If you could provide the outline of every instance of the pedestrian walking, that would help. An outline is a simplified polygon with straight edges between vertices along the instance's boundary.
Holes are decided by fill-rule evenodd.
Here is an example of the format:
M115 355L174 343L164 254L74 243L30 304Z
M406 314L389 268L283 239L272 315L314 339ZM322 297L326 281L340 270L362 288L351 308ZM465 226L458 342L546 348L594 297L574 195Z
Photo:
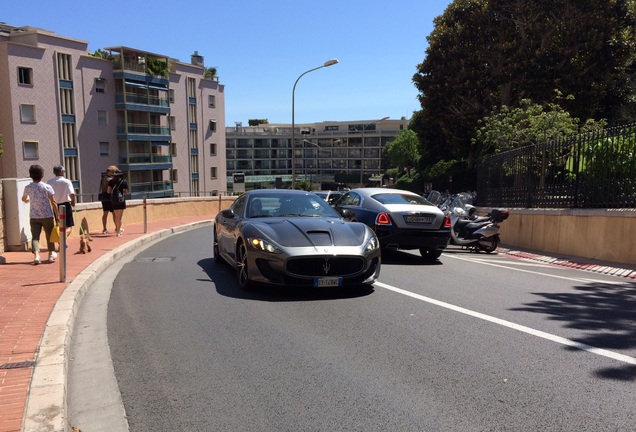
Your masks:
M114 171L117 170L117 166L109 166L106 171L105 175L103 175L100 184L100 190L98 198L101 202L103 211L102 216L102 223L103 227L102 234L109 234L107 227L107 221L109 213L112 214L114 224L115 222L115 215L113 209L111 194L109 193L108 189L110 181L112 180Z
M50 185L41 181L44 175L44 169L39 165L31 165L29 169L29 176L34 181L25 186L22 201L30 204L30 226L32 237L32 252L34 255L33 265L41 264L39 239L43 228L45 233L49 255L49 261L52 262L56 260L57 256L54 243L50 241L51 234L59 218L57 204L54 197L55 192Z
M128 184L123 176L123 172L116 167L114 167L113 176L108 185L108 192L111 196L111 200L112 204L115 223L115 231L118 236L122 236L124 231L122 227L122 221L123 213L126 208L126 203L125 196L128 192Z
M70 237L74 224L73 209L75 206L75 193L72 182L69 179L65 178L65 169L63 165L54 165L53 170L55 177L47 181L47 182L53 189L55 193L54 196L55 200L59 206L65 206L65 218L66 236Z

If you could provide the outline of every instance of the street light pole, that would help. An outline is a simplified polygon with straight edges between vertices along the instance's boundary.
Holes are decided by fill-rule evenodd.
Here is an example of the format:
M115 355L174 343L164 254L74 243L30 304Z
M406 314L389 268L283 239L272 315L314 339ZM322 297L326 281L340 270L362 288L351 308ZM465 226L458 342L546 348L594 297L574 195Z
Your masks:
M291 188L295 190L295 124L295 105L295 89L298 82L303 76L310 72L326 67L331 66L338 63L338 59L334 58L325 62L324 64L320 66L306 71L299 76L296 80L293 87L292 94L292 139L291 145L292 157L291 161L292 165L292 177Z
M362 133L361 152L361 158L360 181L360 187L363 187L364 161L365 133L366 127L377 123L385 120L389 119L389 116L385 117L383 117L383 118L363 125Z
M320 165L320 152L321 151L317 150L318 157L314 157L314 161L316 162L317 166L317 171L320 183L322 186L322 181L321 179L322 175ZM303 142L316 147L319 149L322 147L318 144L305 139L304 138Z

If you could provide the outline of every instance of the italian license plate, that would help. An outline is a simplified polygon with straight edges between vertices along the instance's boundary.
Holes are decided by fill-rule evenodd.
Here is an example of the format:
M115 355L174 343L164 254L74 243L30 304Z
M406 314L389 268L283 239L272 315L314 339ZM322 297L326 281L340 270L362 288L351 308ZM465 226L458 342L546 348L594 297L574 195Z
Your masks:
M339 278L314 278L314 287L331 287L342 286L342 278L337 277Z
M433 216L429 216L409 215L405 215L404 218L406 223L431 223L433 220Z

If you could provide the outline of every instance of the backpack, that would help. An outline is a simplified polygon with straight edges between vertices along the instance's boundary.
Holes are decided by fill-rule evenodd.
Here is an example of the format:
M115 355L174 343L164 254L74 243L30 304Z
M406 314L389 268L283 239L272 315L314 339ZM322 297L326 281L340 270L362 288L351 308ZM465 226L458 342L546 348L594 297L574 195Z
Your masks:
M122 180L120 180L117 184L117 185L113 187L111 195L111 200L113 204L119 204L124 202L124 198L123 194L119 188L122 182Z

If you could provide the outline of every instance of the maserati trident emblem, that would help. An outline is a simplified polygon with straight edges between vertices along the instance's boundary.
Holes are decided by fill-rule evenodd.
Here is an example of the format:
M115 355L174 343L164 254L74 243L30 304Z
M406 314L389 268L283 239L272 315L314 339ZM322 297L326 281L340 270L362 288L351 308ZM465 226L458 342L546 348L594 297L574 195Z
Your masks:
M325 258L325 262L324 262L322 267L325 274L329 274L330 269L330 265L327 258L326 260Z

